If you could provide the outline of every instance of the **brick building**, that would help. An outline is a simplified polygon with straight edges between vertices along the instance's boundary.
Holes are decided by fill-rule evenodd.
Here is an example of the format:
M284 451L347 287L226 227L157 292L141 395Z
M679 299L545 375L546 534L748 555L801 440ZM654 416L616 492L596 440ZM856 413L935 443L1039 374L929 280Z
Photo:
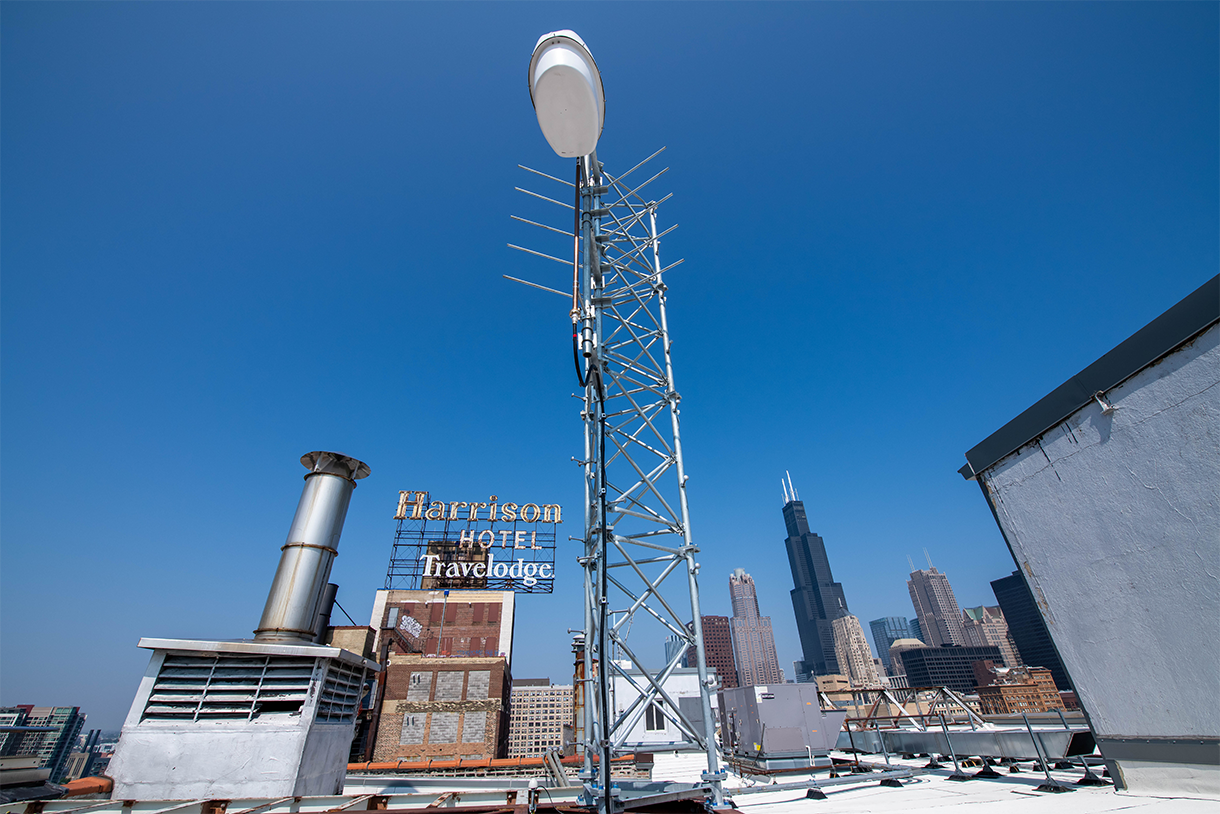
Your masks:
M491 657L502 655L511 663L514 599L513 592L466 590L381 590L376 593L371 626L376 630L374 645L375 653L385 653L387 647L432 656Z
M707 667L715 670L720 679L722 688L733 688L739 686L738 677L734 656L731 634L731 626L729 617L712 615L701 616L706 661ZM687 650L683 667L696 667L697 653L696 649L692 647ZM693 623L687 623L687 629L693 629Z
M514 594L509 592L452 589L448 591L378 590L372 614L373 649L382 668L372 718L369 757L376 761L448 757L474 759L506 757L508 741Z
M386 669L387 677L373 753L374 761L411 760L439 757L476 759L505 757L507 748L509 680L504 659L465 657L436 658L415 654L391 654Z
M995 715L1053 711L1066 708L1049 669L1038 667L1004 668L989 660L975 662L973 668L977 682L980 707L983 714Z

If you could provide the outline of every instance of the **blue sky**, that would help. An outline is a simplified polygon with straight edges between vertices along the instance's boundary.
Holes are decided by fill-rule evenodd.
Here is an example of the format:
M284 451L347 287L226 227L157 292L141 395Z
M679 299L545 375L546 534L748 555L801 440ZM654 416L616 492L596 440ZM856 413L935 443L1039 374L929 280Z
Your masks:
M81 704L95 727L118 728L147 662L139 636L247 637L257 622L301 486L300 454L334 448L368 461L374 473L356 490L334 573L341 604L362 623L385 576L398 489L424 489L457 501L493 494L562 504L578 518L581 435L565 304L558 298L502 280L502 273L563 287L563 268L507 250L506 242L541 244L509 214L563 219L512 188L546 189L515 165L570 176L539 133L525 86L529 51L542 32L573 27L588 41L605 78L608 115L598 154L612 173L666 145L661 224L682 224L665 243L665 262L687 258L666 282L705 612L728 613L727 574L737 566L753 573L785 667L800 654L790 605L779 477L789 469L856 616L912 615L904 579L925 546L964 606L995 602L988 584L1014 567L977 487L957 476L963 452L1215 274L1218 265L1218 9L1215 3L626 4L6 3L0 5L0 703ZM521 600L514 674L571 680L566 628L580 625L579 576L573 547L561 548L556 595Z

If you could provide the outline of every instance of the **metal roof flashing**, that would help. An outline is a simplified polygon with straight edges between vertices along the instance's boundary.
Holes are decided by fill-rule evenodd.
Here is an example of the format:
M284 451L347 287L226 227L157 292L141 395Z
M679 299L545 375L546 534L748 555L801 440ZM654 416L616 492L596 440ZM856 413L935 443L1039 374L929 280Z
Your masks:
M1048 394L967 452L967 463L958 471L966 480L974 480L977 475L1048 431L1094 399L1095 394L1108 391L1193 339L1220 319L1220 274L1211 279L1093 363Z
M144 637L139 640L138 646L145 649L160 650L206 654L228 654L252 656L267 655L314 658L334 658L353 665L362 665L372 672L380 672L380 665L355 653L333 646L308 643L270 643L247 639L222 640L174 639Z

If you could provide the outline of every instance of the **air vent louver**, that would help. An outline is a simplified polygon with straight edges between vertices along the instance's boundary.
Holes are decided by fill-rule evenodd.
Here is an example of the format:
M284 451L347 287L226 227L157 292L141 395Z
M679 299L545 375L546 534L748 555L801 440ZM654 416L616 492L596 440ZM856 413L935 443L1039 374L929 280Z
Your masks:
M160 669L153 690L143 712L142 720L191 721L226 720L250 720L275 715L299 715L308 694L314 666L313 659L272 657L198 656L167 655Z

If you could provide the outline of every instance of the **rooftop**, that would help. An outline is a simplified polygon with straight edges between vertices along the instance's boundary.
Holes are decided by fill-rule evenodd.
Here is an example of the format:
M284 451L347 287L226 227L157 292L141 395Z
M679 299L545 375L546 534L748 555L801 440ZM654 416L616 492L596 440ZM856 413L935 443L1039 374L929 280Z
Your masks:
M1115 791L1114 786L1086 787L1074 785L1084 773L1081 769L1051 770L1052 779L1073 789L1070 793L1050 794L1036 790L1046 779L1040 768L1024 760L1017 775L1004 773L998 778L955 782L948 779L953 770L951 762L941 769L925 770L926 759L891 758L892 768L912 771L899 788L880 786L877 773L846 775L829 782L824 769L816 777L827 799L819 801L807 799L805 787L760 791L771 783L730 773L724 788L742 814L810 814L815 811L842 814L916 814L968 805L968 814L1101 814L1119 811L1132 814L1211 814L1217 810L1216 800L1199 797L1143 797ZM491 788L525 788L527 778L490 778L378 776L359 772L349 775L344 796L312 797L270 801L266 814L320 814L342 808L360 812L372 793L388 794L388 809L418 808L430 801L449 800L447 808L459 813L464 806L486 805L503 792L491 792ZM95 814L151 814L173 810L177 814L203 814L203 801L182 801L167 808L168 801L142 801L127 809L122 802L73 797L44 803L43 814L61 814L86 806ZM697 783L706 763L703 753L655 753L652 781ZM807 784L810 774L782 774L773 784ZM578 789L550 789L555 803L572 802ZM24 814L27 802L0 805L0 814ZM507 764L541 763L541 758L498 761ZM106 793L102 788L81 787L76 794ZM382 768L380 764L351 767L365 772ZM244 810L261 801L239 801ZM885 759L869 756L875 767ZM963 767L969 775L978 769ZM833 753L840 760L848 755Z
M1046 779L1040 770L1031 772L1029 763L1023 763L1021 774L1005 775L998 779L958 782L947 780L954 768L926 771L922 769L928 759L906 760L891 758L893 766L920 770L921 774L902 782L903 788L882 787L868 774L859 775L860 783L823 787L827 799L821 802L807 799L803 789L737 795L733 801L742 814L806 814L811 811L871 814L915 814L966 805L970 814L1069 814L1099 814L1122 811L1131 814L1215 814L1217 802L1200 798L1150 798L1115 792L1114 787L1075 787L1075 782L1084 774L1080 768L1051 772L1053 778L1076 789L1070 793L1050 794L1035 790ZM654 756L653 780L696 781L705 764L703 754L660 753ZM730 774L726 789L759 785ZM786 775L778 782L787 783L807 779L809 775Z

